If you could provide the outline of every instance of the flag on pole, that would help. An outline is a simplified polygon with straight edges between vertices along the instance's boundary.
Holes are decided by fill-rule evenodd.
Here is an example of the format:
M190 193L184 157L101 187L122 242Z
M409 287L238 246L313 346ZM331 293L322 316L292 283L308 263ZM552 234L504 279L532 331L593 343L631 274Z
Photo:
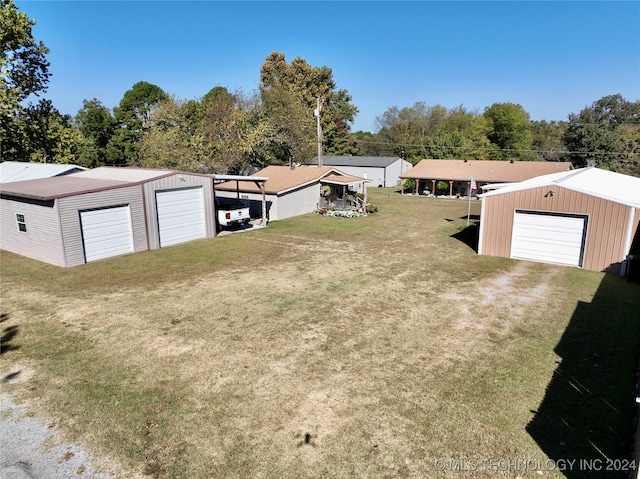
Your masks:
M471 177L470 190L471 194L475 191L477 190L477 184L475 180L473 174Z

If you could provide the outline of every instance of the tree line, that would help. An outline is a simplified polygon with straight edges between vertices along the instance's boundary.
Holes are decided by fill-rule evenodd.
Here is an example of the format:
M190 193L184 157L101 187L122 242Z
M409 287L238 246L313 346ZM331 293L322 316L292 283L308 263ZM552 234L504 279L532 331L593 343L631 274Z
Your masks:
M522 105L498 102L480 112L469 110L462 105L451 108L418 102L409 107L391 107L376 118L376 132L350 131L358 110L347 90L337 88L331 68L311 66L299 56L288 63L284 53L272 52L260 67L260 83L257 91L247 92L216 86L200 98L187 100L177 98L156 85L141 80L125 92L119 104L111 110L96 98L85 101L75 116L61 114L49 100L41 97L35 104L32 99L45 93L50 76L47 47L33 38L31 29L35 22L19 10L12 0L0 0L0 72L0 155L3 160L73 163L88 167L107 165L170 168L196 172L237 174L248 173L271 164L303 163L315 156L317 149L317 127L314 111L320 98L319 120L322 132L323 155L402 156L413 163L425 158L493 160L536 160L553 159L570 161L577 167L591 165L640 176L640 100L630 101L617 94L603 97L576 114L571 113L565 122L532 121Z

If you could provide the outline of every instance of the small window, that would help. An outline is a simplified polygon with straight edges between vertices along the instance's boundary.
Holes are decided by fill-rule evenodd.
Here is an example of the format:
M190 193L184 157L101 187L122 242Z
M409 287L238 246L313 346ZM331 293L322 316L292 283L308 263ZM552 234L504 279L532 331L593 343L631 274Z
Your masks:
M26 224L24 215L20 214L16 214L16 219L18 227L19 232L27 232Z

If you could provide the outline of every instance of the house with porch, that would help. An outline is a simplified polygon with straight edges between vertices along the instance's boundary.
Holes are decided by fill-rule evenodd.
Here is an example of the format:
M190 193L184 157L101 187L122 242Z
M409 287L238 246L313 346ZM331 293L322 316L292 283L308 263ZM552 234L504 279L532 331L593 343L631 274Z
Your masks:
M338 169L330 167L294 167L270 165L251 176L269 178L261 187L247 180L241 184L231 181L214 184L216 198L238 199L249 205L252 217L262 217L265 212L261 211L263 207L267 209L266 216L270 221L283 219L313 212L321 208L346 209L364 209L364 201L354 194L359 190L365 191L368 181L364 178L348 175Z
M471 178L475 180L478 188L487 185L520 182L543 175L571 170L574 166L569 162L545 161L519 161L515 160L503 161L477 160L452 160L424 159L399 177L403 179L412 179L416 182L413 190L407 192L414 194L426 194L450 196L468 196L470 189ZM443 182L447 186L443 189L438 188L438 184Z

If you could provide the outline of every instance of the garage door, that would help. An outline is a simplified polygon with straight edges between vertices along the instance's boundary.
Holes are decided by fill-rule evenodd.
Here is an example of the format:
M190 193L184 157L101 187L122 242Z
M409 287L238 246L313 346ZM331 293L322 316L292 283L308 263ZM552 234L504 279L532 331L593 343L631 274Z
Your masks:
M131 220L129 206L123 206L97 209L80 212L81 228L86 262L98 260L134 252Z
M573 266L582 266L587 224L587 217L582 215L561 214L523 211L515 211L511 249L511 258L524 259Z
M202 188L185 189L156 192L156 198L160 244L161 247L168 246L206 237L204 201Z

